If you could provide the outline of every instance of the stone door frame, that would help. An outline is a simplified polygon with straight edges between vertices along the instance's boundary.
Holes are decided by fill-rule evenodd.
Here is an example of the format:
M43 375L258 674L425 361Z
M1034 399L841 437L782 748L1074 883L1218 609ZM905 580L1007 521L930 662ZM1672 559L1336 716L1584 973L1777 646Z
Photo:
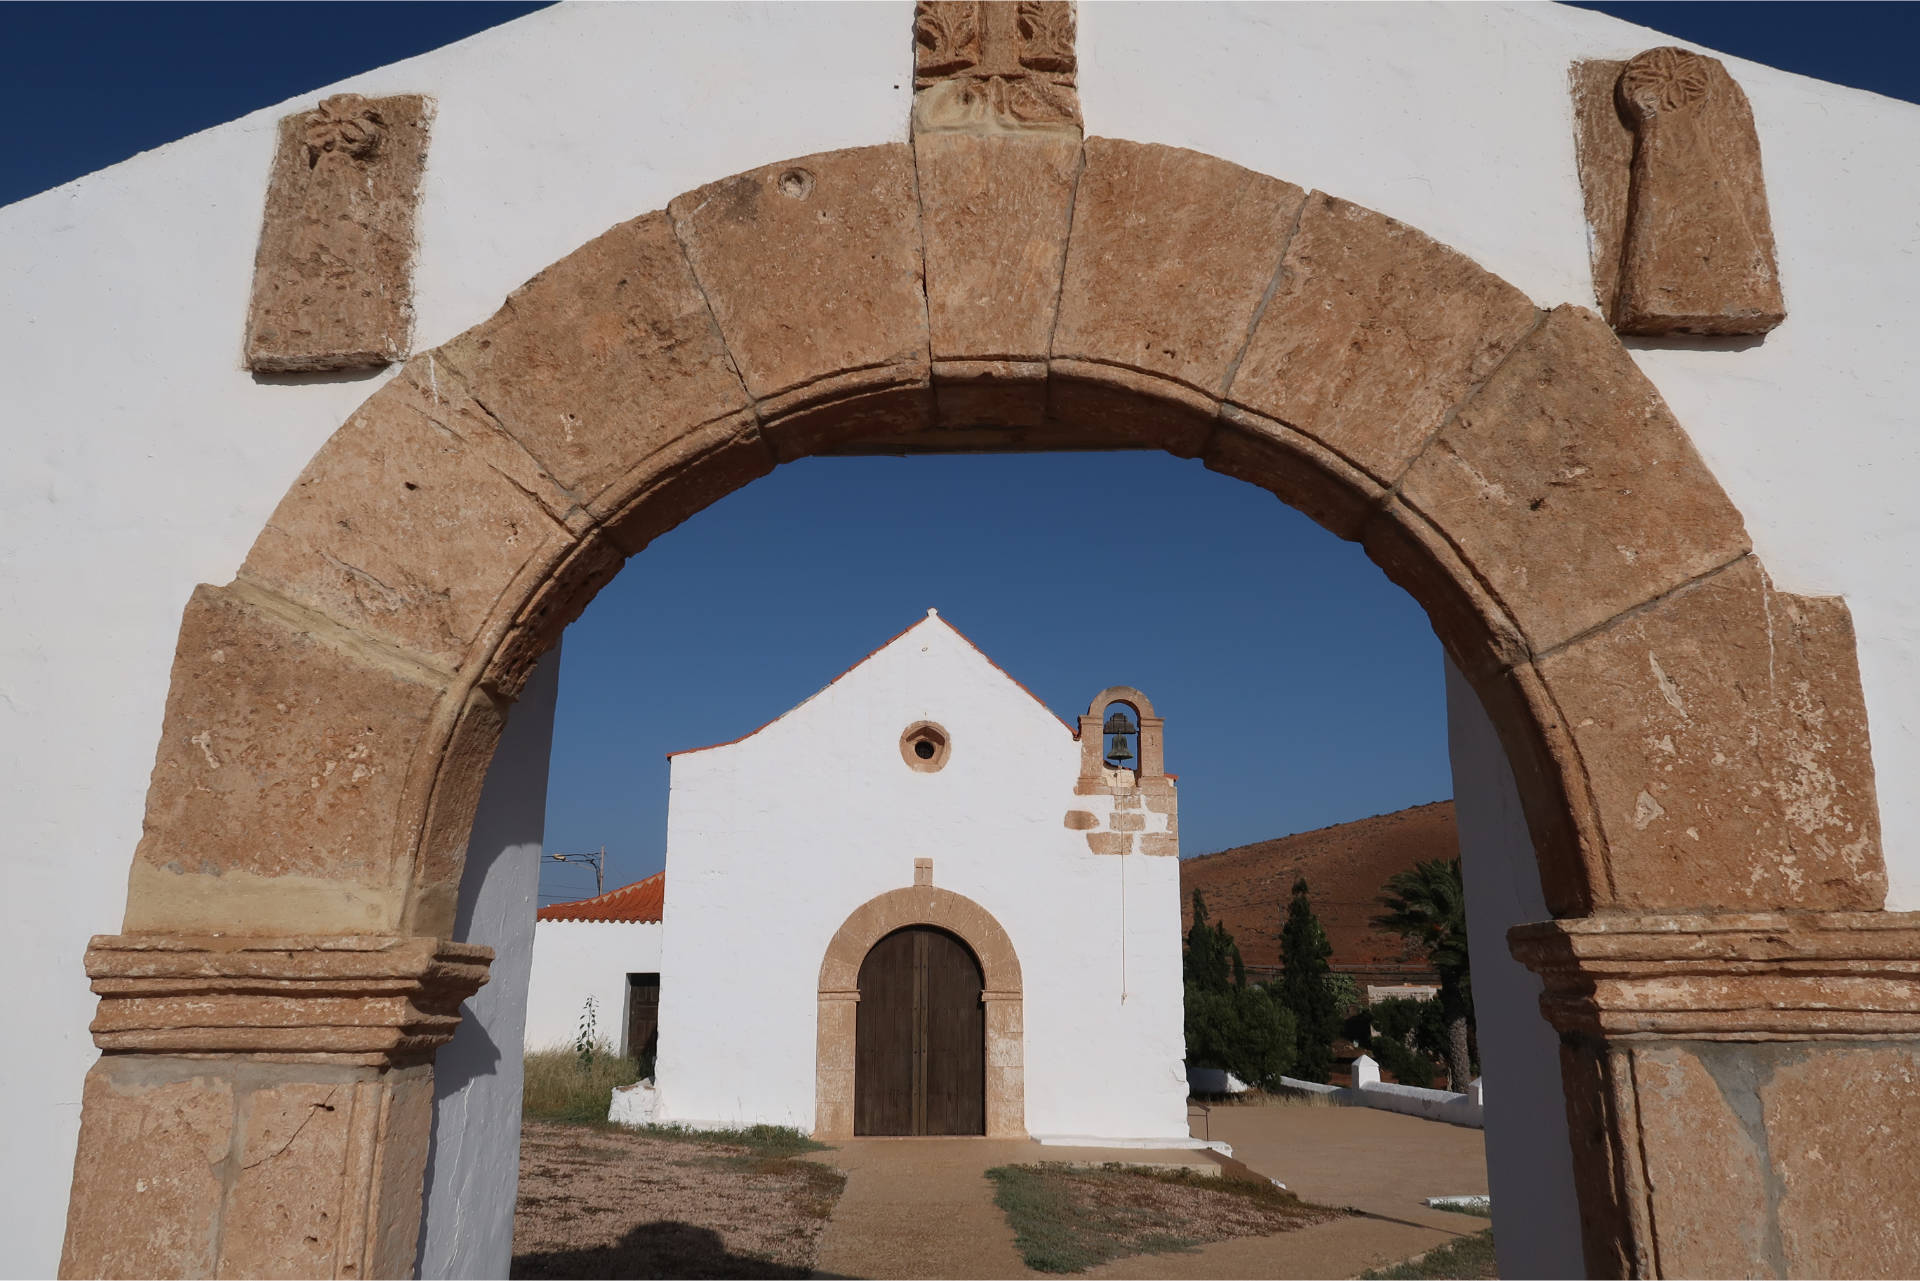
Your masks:
M534 664L631 553L718 498L796 457L842 453L1157 447L1270 490L1367 554L1417 599L1492 718L1515 770L1553 921L1520 931L1519 953L1545 975L1563 1063L1589 1266L1599 1273L1820 1271L1831 1241L1876 1241L1888 1194L1844 1176L1804 1192L1796 1114L1766 1110L1809 1067L1885 1077L1910 1055L1920 1010L1906 977L1920 951L1912 916L1888 913L1865 717L1845 604L1773 591L1733 505L1605 322L1574 305L1549 310L1422 233L1370 210L1192 151L1057 132L941 135L803 157L718 181L607 232L537 275L490 320L411 360L325 443L275 511L232 584L198 588L185 610L123 930L88 949L102 1059L88 1076L63 1265L65 1273L395 1275L411 1269L430 1125L430 1062L485 972L486 951L447 942L474 808L502 723ZM1728 1119L1703 1143L1669 1127L1671 1091L1704 1080L1697 1106ZM1753 1240L1689 1229L1738 1194L1769 1228ZM1920 1243L1905 1235L1875 1256L1892 1272L1920 1268ZM1894 1147L1913 1156L1920 1102L1906 1101ZM1747 1180L1705 1206L1700 1169Z
M899 929L922 925L945 929L971 948L982 969L985 1012L985 1137L1026 1138L1024 1091L1023 985L1020 965L1009 935L992 914L972 899L929 884L918 884L877 895L850 914L829 942L821 966L818 991L815 1138L846 1139L854 1136L856 1025L860 966L876 942Z

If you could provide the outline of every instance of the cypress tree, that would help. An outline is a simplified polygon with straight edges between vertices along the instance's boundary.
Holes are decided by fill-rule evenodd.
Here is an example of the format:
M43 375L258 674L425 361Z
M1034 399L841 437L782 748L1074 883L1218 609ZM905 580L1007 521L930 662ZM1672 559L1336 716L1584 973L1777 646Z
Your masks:
M1296 1051L1293 1070L1301 1079L1325 1083L1332 1068L1332 1043L1338 1028L1339 1012L1329 985L1331 945L1311 906L1308 885L1304 877L1295 881L1282 928L1281 955L1283 970L1277 990L1282 1004L1293 1014L1296 1027Z

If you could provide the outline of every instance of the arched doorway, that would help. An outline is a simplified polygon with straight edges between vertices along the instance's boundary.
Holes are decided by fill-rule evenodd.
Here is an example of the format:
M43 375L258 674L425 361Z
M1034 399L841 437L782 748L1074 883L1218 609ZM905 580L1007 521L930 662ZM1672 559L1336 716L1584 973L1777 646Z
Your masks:
M860 968L856 1025L854 1134L859 1135L981 1135L985 1133L985 1028L982 968L970 948L955 935L932 926L909 926L888 934L872 946Z
M1663 1255L1658 1226L1714 1214L1698 1173L1738 1163L1677 1125L1663 1080L1733 1083L1688 1095L1752 1161L1751 1192L1768 1223L1816 1214L1781 1193L1779 1168L1816 1142L1766 1101L1810 1075L1871 1074L1904 1056L1916 1009L1903 975L1920 946L1911 918L1888 913L1865 719L1846 606L1773 591L1732 504L1604 321L1575 306L1547 311L1453 251L1384 216L1193 151L1059 134L939 136L805 157L720 181L608 232L529 281L492 320L411 361L327 442L275 511L233 584L198 589L184 616L123 931L89 949L102 1057L87 1085L64 1265L69 1273L402 1272L412 1265L434 1056L485 973L487 951L448 942L474 806L504 720L536 661L627 557L692 513L786 461L816 453L1156 447L1266 488L1365 550L1417 600L1492 719L1516 774L1552 920L1516 936L1558 1029L1590 1268L1610 1273L1773 1268L1743 1253ZM1868 1176L1837 1177L1824 1201L1864 1224L1902 1216ZM174 1179L185 1151L232 1149L231 1176ZM988 989L988 1132L994 1133L994 963L976 937ZM858 988L822 973L823 1011ZM158 1175L178 1196L142 1195Z

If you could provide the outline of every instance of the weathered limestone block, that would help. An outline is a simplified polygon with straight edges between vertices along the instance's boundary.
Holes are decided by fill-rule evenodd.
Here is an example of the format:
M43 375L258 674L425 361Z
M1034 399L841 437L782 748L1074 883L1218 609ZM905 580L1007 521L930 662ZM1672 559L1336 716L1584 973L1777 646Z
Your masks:
M1362 207L1316 192L1308 197L1273 291L1226 395L1231 402L1280 420L1331 448L1384 483L1395 482L1443 419L1539 319L1537 311L1522 292L1411 227Z
M1920 1276L1920 1223L1914 1216L1916 1168L1920 1166L1920 1048L1909 1042L1890 1046L1827 1046L1778 1067L1760 1092L1773 1165L1779 1182L1778 1230L1786 1275Z
M433 720L448 678L244 584L198 588L185 611L128 899L126 929L289 932L337 929L343 932L392 930L400 919L395 854L411 847L405 804L416 753Z
M203 1277L216 1275L216 1224L233 1134L233 1091L210 1064L201 1076L170 1079L140 1072L138 1061L108 1058L97 1061L85 1079L79 1147L76 1156L61 1269L63 1277Z
M1780 1275L1766 1266L1771 1215L1760 1147L1698 1056L1677 1045L1634 1050L1632 1071L1646 1190L1657 1211L1653 1221L1661 1275L1675 1277L1748 1277ZM1713 1152L1712 1178L1701 1178L1701 1151Z
M655 458L694 432L726 421L734 434L751 426L749 401L667 215L653 213L615 227L552 265L514 292L495 316L438 349L438 361L456 370L489 414L585 508L600 516L622 503L664 465Z
M916 137L914 146L925 240L926 290L938 417L942 427L978 424L1037 426L1045 417L1046 359L1056 311L1080 156L1079 137L1053 134L977 136L961 133L936 133Z
M406 895L400 927L409 935L452 938L468 844L479 799L508 714L508 700L481 686L468 689L466 698L441 754L421 832L406 881Z
M1296 186L1190 150L1092 137L1085 143L1085 165L1076 194L1060 311L1052 352L1055 361L1085 362L1153 375L1191 390L1208 409L1224 390L1233 363L1241 353L1306 194Z
M423 1174L432 1116L432 1070L427 1065L390 1069L276 1063L252 1059L109 1056L89 1073L61 1273L68 1277L125 1276L389 1277L410 1275L417 1246Z
M239 1162L224 1210L220 1276L411 1276L417 1247L425 1156L432 1123L432 1079L430 1067L390 1074L386 1080L289 1084L256 1090L247 1100Z
M785 460L844 439L924 427L930 414L928 334L913 156L904 144L891 144L825 153L731 177L675 198L668 211L777 456Z
M362 632L453 670L462 664L505 598L529 592L575 540L555 511L568 500L522 456L519 477L502 467L502 456L514 449L461 391L451 370L432 368L432 356L416 361L408 376L377 393L319 450L278 506L242 566L241 577ZM444 411L417 385L422 374L447 389Z
M347 93L323 100L316 109L282 118L256 263L246 340L247 366L258 372L297 372L379 367L405 357L412 329L411 271L415 249L415 213L428 138L431 101L415 94L372 99Z
M915 90L913 128L917 136L941 131L996 132L1078 132L1081 113L1076 91L1075 14L1070 0L921 0L915 6Z
M1880 907L1886 891L1865 712L1844 604L1775 594L1750 558L1539 660L1540 676L1567 719L1588 775L1620 904L1628 907L1750 909L1867 909Z
M1744 554L1750 547L1742 521L1657 393L1597 315L1563 305L1510 354L1479 391L1450 419L1406 473L1399 492L1403 501L1441 530L1517 623L1537 654Z
M1596 295L1617 330L1630 334L1764 334L1785 318L1757 135L1746 96L1718 61L1683 49L1662 46L1624 62L1597 60L1576 63L1571 71L1578 162L1588 218Z

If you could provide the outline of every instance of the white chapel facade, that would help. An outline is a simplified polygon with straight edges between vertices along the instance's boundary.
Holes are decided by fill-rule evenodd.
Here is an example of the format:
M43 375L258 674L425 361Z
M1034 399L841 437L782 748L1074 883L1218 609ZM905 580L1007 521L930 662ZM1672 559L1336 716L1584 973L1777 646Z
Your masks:
M926 617L784 716L734 742L674 754L671 772L655 1120L702 1125L787 1124L826 1138L859 1134L980 1134L1187 1144L1175 793L1162 765L1161 721L1137 690L1103 690L1077 728L1068 726L931 609Z

